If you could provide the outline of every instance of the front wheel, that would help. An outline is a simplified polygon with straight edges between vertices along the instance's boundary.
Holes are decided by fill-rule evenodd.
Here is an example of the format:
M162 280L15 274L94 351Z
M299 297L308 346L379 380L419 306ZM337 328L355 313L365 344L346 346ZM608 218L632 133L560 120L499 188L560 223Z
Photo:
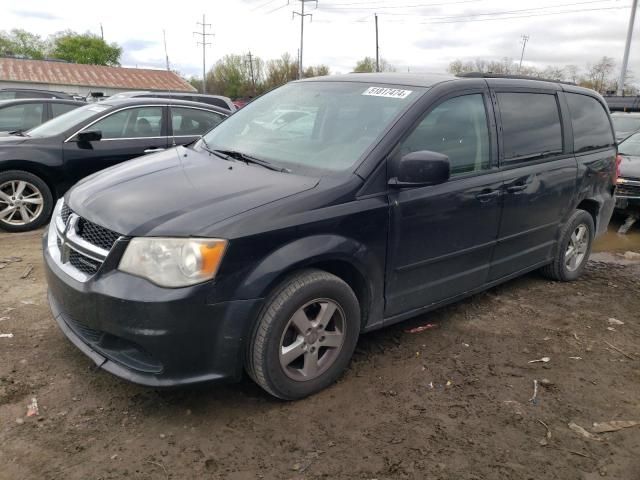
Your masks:
M47 184L39 177L28 172L17 170L13 170L0 173L0 229L12 232L22 232L35 229L47 223L53 208L53 196Z
M306 270L295 275L282 283L269 298L256 324L247 351L246 369L255 382L272 395L285 400L299 399L315 393L334 383L348 365L356 345L360 328L360 309L357 298L349 286L338 277L320 270Z
M576 210L564 226L560 235L558 250L552 263L546 266L542 270L543 274L554 280L563 281L571 281L577 279L583 272L590 256L595 230L593 218L589 213L583 210Z

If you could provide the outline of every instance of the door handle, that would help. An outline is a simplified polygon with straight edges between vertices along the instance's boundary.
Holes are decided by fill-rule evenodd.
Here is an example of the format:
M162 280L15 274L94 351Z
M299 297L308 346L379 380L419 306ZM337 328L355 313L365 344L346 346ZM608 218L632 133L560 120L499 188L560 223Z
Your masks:
M150 148L148 148L144 150L144 153L150 153L157 152L165 150L164 148L154 147Z
M507 187L506 188L507 192L512 193L514 193L522 191L526 189L527 189L528 185L526 184L519 184L515 185L511 185Z
M486 189L476 195L476 198L482 202L487 202L494 198L499 197L501 194L500 190L494 190Z

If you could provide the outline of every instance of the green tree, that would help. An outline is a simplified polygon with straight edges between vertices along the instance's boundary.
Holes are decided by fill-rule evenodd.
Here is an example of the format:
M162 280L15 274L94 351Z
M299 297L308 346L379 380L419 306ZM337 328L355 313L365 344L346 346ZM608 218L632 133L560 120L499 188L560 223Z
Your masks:
M114 66L119 66L120 58L122 54L122 48L114 43L109 44L98 36L88 32L84 34L80 34L70 31L65 31L54 35L51 41L51 57L75 63Z
M39 36L26 31L22 29L12 29L9 33L2 31L0 34L0 55L12 55L25 57L31 59L44 59L46 50L46 42Z
M263 87L264 90L269 90L293 80L297 79L298 75L298 63L292 59L291 54L285 53L278 59L267 61L265 69L265 81Z
M323 76L326 76L330 74L330 70L328 66L320 64L322 65L311 66L307 67L304 71L304 77L307 78Z
M357 62L354 68L353 72L358 73L370 73L376 71L376 63L374 58L370 57L365 57L365 58ZM380 72L395 72L396 68L392 65L385 59L380 59Z

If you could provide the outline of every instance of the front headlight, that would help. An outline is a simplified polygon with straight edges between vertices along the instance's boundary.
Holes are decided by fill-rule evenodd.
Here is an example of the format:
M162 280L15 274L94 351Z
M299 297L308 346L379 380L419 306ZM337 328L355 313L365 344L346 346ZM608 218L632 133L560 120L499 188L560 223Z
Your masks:
M160 286L167 287L182 287L199 283L214 278L221 262L228 242L220 239L160 238L153 238L137 237L130 241L119 265L119 270L145 278Z

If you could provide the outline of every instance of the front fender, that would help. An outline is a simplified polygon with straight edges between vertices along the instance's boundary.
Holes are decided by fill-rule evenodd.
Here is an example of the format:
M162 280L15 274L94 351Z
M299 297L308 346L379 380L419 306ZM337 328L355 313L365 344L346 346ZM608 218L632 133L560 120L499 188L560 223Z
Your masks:
M370 312L369 319L381 317L383 305L384 258L374 254L365 244L354 239L338 235L328 234L321 234L298 239L284 245L263 258L244 279L238 289L238 298L263 298L269 295L272 289L286 277L295 271L316 266L322 268L322 265L334 265L338 262L347 264L357 272L366 287L367 305L361 305L363 311Z

